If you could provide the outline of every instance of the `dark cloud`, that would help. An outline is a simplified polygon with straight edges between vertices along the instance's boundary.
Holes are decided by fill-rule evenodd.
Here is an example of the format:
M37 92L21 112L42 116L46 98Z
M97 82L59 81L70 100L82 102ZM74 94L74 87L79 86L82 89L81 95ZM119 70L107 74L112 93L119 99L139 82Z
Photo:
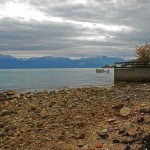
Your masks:
M37 11L41 12L46 18L40 21L33 18L27 21L23 21L19 18L11 18L7 16L0 17L0 52L12 53L25 51L30 52L31 55L39 54L40 55L52 55L72 57L83 57L101 55L111 55L125 57L132 57L134 54L134 50L136 45L140 45L146 43L144 42L149 42L150 36L150 22L149 18L150 12L150 1L148 0L102 0L71 0L73 1L67 0L32 0L28 1L16 0L6 0L5 2L0 0L0 8L4 3L11 2L22 3L27 4Z

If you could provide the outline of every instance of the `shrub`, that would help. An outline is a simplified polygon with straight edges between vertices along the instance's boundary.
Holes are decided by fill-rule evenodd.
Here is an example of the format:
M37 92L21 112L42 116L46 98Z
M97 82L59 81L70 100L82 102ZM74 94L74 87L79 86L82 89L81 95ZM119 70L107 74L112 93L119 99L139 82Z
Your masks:
M137 61L150 61L150 44L146 43L144 44L146 45L140 46L136 46L136 51Z

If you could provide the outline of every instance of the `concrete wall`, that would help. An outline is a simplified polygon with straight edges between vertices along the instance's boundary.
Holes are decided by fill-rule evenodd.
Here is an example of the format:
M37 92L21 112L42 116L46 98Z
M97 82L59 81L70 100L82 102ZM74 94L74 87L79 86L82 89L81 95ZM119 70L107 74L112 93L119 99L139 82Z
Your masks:
M132 82L137 81L141 81L150 82L150 68L115 68L114 71L114 80L115 82L120 81L134 81Z

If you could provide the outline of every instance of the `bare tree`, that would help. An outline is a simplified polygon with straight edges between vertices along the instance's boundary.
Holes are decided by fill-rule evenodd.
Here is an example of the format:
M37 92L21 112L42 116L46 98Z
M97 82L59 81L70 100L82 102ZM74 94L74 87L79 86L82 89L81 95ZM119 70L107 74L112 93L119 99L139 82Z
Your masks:
M144 61L145 62L150 61L150 43L149 45L146 41L145 45L141 46L136 46L136 51L137 61Z

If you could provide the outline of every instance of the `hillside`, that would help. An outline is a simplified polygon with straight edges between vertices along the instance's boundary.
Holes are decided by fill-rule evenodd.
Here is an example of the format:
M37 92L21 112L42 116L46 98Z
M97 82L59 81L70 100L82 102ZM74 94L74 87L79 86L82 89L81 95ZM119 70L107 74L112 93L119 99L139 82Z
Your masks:
M112 57L102 56L85 58L77 59L73 59L61 57L53 57L49 56L43 57L35 57L27 59L20 59L7 55L0 55L0 69L5 69L30 68L90 68L101 67L107 64L113 64L116 62L120 62L125 61L124 59L117 57Z

